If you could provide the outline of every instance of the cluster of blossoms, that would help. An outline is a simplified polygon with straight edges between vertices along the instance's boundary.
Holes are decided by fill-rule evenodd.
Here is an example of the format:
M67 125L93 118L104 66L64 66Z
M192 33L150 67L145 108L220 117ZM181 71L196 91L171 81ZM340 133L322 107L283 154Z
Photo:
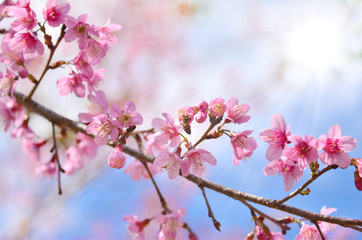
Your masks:
M342 136L340 125L335 125L330 128L327 136L323 134L317 139L309 134L304 137L290 134L289 126L287 127L283 116L279 114L276 114L271 117L270 123L272 128L263 130L259 132L259 138L269 144L266 153L266 159L271 162L264 168L265 175L271 176L277 174L281 174L283 178L285 187L285 191L289 191L293 186L295 181L299 181L303 174L303 170L311 165L312 172L316 172L315 166L317 166L318 157L321 161L321 162L328 165L337 165L342 168L346 168L351 164L351 159L347 152L352 151L356 146L356 140L349 136ZM289 147L288 144L294 144L294 147ZM319 155L318 150L323 150Z
M160 224L160 230L158 236L158 240L169 240L176 239L177 231L184 227L184 223L179 219L184 216L187 210L184 209L179 209L173 213L170 212L166 214L162 214L158 213L152 218L148 218L144 220L139 221L137 216L131 215L126 215L122 218L129 223L128 230L135 239L144 240L145 238L143 230L150 222L150 221L154 220ZM189 239L195 240L198 238L193 234Z

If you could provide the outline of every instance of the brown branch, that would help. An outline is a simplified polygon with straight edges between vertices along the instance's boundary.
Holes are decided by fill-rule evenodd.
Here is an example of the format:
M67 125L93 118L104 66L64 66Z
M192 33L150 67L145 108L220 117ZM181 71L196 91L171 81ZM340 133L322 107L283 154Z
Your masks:
M210 131L218 124L222 121L222 117L215 118L211 118L210 116L210 125L203 135L201 137L194 145L195 148L198 144L199 144L204 140L205 140Z
M315 222L312 222L316 227L320 235L322 240L325 240L324 234L323 234L317 221L313 221Z
M55 133L55 126L53 122L52 125L52 132L53 138L54 150L55 158L57 165L57 171L58 189L58 194L60 195L62 194L61 183L61 172L65 172L64 171L61 167L59 159L57 144Z
M244 200L268 207L276 209L295 215L302 217L311 221L322 221L339 225L345 227L353 227L356 231L361 231L362 224L362 220L356 219L344 218L324 215L304 210L283 204L278 204L277 200L262 197L246 193L232 189L202 178L197 177L191 173L185 178L199 186L203 186L239 201ZM22 93L15 92L14 95L18 103L24 106L30 110L42 116L55 124L68 128L76 132L81 132L89 136L84 129L78 126L75 122L56 113L48 109L34 101L26 98ZM150 156L126 146L123 147L124 152L138 159L143 162L148 162L152 163L154 161L154 157Z
M208 215L212 220L215 227L219 232L220 230L221 225L215 218L213 212L209 203L203 186L199 186L200 190L201 189L203 197L204 197L205 202L207 206L208 211Z
M300 187L290 194L284 198L278 201L278 204L282 204L289 200L290 199L297 195L301 192L309 185L319 177L326 172L332 169L335 169L336 167L336 165L329 165L317 173L313 175Z

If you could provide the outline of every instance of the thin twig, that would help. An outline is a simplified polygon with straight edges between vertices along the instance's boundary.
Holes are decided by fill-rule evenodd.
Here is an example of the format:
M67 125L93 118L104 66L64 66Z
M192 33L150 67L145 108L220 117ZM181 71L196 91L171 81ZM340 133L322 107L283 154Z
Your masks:
M201 189L203 197L204 197L205 202L207 206L208 211L208 215L212 220L215 227L219 232L220 230L221 224L215 219L214 215L209 203L203 186L199 186L200 190Z
M62 194L61 183L61 172L65 172L64 171L61 166L59 160L57 144L57 142L55 134L55 126L53 122L52 125L52 129L53 141L55 154L55 158L57 165L57 170L58 188L58 192L60 196Z
M319 177L326 172L332 169L335 169L336 167L336 165L329 165L317 173L313 175L300 187L290 194L284 198L278 201L278 204L282 204L289 200L290 199L297 195L301 192L309 185Z
M320 235L322 240L325 240L324 234L323 234L317 221L315 221L311 222L315 225Z
M205 138L206 140L206 137L213 128L222 121L222 117L217 117L219 118L214 118L216 119L211 120L210 125L203 135L201 137L193 146L195 147L201 143Z

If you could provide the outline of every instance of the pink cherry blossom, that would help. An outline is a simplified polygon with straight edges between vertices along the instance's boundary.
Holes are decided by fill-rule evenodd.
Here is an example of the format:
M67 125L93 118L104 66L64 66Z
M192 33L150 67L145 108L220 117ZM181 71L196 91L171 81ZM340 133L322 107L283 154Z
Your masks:
M6 69L6 74L2 74L4 73L0 72L0 97L2 97L10 93L12 94L14 92L16 83L16 77L14 73L8 69Z
M171 213L163 215L162 214L158 214L155 216L155 220L161 224L162 224L158 239L161 240L169 240L176 239L177 233L178 230L181 229L184 224L185 223L178 219L182 217L186 214L186 210L182 208L183 209L178 209L175 213Z
M15 99L7 96L5 96L1 98L0 103L0 115L1 119L4 123L4 131L7 131L11 125L13 123L15 127L19 127L23 124L25 116L26 116L26 112L23 106L18 103L17 103Z
M195 116L195 120L199 123L203 123L207 118L208 114L208 106L207 102L203 101L196 107L199 109L199 110Z
M191 124L191 123L193 120L195 113L194 109L192 107L188 106L183 106L178 109L178 115L179 121L180 123L184 122L185 117L186 115L187 120L187 124Z
M123 152L122 145L120 144L116 146L113 152L109 155L108 160L108 164L113 168L119 169L123 167L125 164L126 159Z
M58 89L61 96L65 96L71 93L72 91L78 97L84 97L85 95L85 86L82 81L86 81L87 78L82 74L72 72L68 77L62 77L58 79L57 84Z
M137 125L141 125L143 123L143 119L141 115L142 114L137 113L136 110L136 106L131 101L127 101L122 108L116 105L112 105L110 109L110 116L116 119L115 123L116 123L119 128L126 128Z
M347 168L351 161L350 156L346 152L352 151L356 146L356 140L349 136L341 136L341 128L338 124L331 127L328 132L328 138L324 135L319 136L319 149L325 150L320 154L320 158L322 162L326 164L331 165L335 164L342 168Z
M83 49L83 53L85 61L86 61L93 66L98 64L103 57L105 56L108 49L108 46L104 44L102 44L95 40L91 38L89 39L88 39L86 43L86 47Z
M217 98L212 100L211 100L209 104L209 111L214 115L212 116L218 117L223 116L226 110L225 100L221 98Z
M190 174L190 169L196 176L201 177L205 174L205 169L204 162L206 162L214 166L216 165L217 161L211 154L211 153L205 150L201 149L191 149L184 155L185 159L184 162L181 166L183 175L186 176Z
M167 171L169 179L174 179L179 175L181 160L180 155L175 152L163 152L159 153L153 163L155 167L163 168Z
M264 141L268 143L269 145L266 152L266 159L270 161L274 160L278 160L282 154L283 150L286 145L288 141L287 137L290 135L289 126L287 127L284 119L282 115L280 114L275 114L270 118L271 129L265 129L259 132L259 138Z
M101 114L106 114L108 111L108 106L106 97L103 91L99 90L100 91L95 91L95 95L89 94L87 98L89 102L86 106L89 112L90 113L79 113L78 116L79 120L84 123L88 123L92 121L93 121L93 116L95 116Z
M236 97L233 97L229 99L226 104L226 110L227 114L225 120L225 122L232 122L238 124L244 123L250 120L250 116L248 116L246 115L250 108L248 104L246 104L238 105L238 101Z
M139 180L142 176L142 178L149 179L150 177L146 169L142 163L137 159L136 159L124 169L124 173L125 173L129 172L130 176L133 180ZM152 175L156 175L159 171L153 164L149 163L147 163L147 165Z
M165 113L163 113L163 117L164 116L166 120L165 120L158 118L153 119L151 124L153 128L154 128L162 133L160 134L162 135L156 136L155 140L158 145L168 144L168 140L172 140L171 141L169 145L171 147L175 147L180 143L181 139L179 132L181 129L181 127L174 124L175 120L169 114Z
M67 3L63 3L65 2L58 3L58 0L48 0L46 4L46 9L43 9L42 13L44 18L48 23L51 27L58 27L59 25L64 24L66 19L68 15L67 15L70 10L70 5Z
M145 239L143 231L144 227L146 227L150 221L152 219L146 219L142 221L139 221L137 216L133 215L125 215L124 214L123 219L131 224L128 225L128 229L133 236L132 240L133 239L143 240Z
M359 175L362 179L362 158L355 158L355 162L357 169L359 173Z
M73 41L77 39L78 45L80 49L85 49L88 45L88 40L90 36L89 34L92 34L96 36L98 35L95 26L90 26L87 22L88 15L86 14L85 14L80 16L76 19L74 17L68 16L65 23L68 29L64 36L65 42L69 42Z
M93 71L94 73L92 66L86 61L85 61L84 57L83 52L81 52L74 58L73 62L77 70L81 72L83 74L89 79L93 76Z
M82 133L78 132L76 138L77 144L76 146L79 152L88 159L90 158L94 158L96 156L98 148L98 146L95 142L93 138L86 135Z
M250 130L246 130L248 131L238 132L240 133L232 132L231 134L232 138L231 139L231 144L233 148L234 157L233 158L233 163L234 165L238 165L241 159L245 161L247 157L250 157L253 153L253 151L257 148L257 144L256 140L252 137L247 137L254 131Z
M292 135L288 137L289 141L290 141L296 145L293 147L289 147L285 148L284 154L285 154L287 158L297 163L297 166L303 169L307 167L308 167L311 162L317 162L318 158L318 154L317 147L318 143L317 139L312 136L308 135L307 135L303 138L300 136L296 135Z
M115 35L115 33L121 29L121 26L117 24L113 23L112 24L109 18L108 20L104 26L99 30L99 37L98 41L103 45L113 46L116 45L117 41L117 39Z
M37 25L36 16L35 12L31 10L29 11L25 8L18 8L14 11L14 15L17 19L13 22L11 24L12 29L17 32L24 31L30 31Z
M55 157L53 157L52 160L46 163L41 164L36 167L34 171L35 171L36 174L41 174L45 177L50 177L57 173L57 166L55 162Z
M15 52L20 52L22 53L25 60L28 61L33 59L38 55L42 55L44 51L44 46L34 34L30 32L17 32L10 41L9 44L9 48Z
M144 135L144 139L146 140L146 153L152 155L158 155L158 153L167 151L168 149L167 145L161 145L157 144L155 138L162 133L158 132L155 132L157 133L148 133Z
M88 89L89 92L91 93L97 90L94 89L98 88L99 83L104 80L104 74L106 71L106 69L105 68L101 68L94 71L92 77L87 79Z
M258 225L257 224L254 231L258 240L284 240L284 237L282 233L278 232L270 232L266 233L263 229L263 228Z
M290 191L294 184L294 180L298 182L302 176L303 172L301 168L297 166L296 166L294 162L289 160L284 156L282 156L282 158L278 160L274 160L269 163L264 169L264 174L268 176L273 176L277 174L281 174L282 175L285 187L285 191Z
M95 140L96 144L101 145L105 145L110 137L110 141L115 141L118 137L119 133L119 129L115 126L113 121L105 114L100 114L98 115L93 117L93 121L87 126L86 130L88 134L95 134Z
M7 131L11 125L14 119L14 115L13 114L8 108L6 104L2 101L0 101L0 119L2 124L3 122L4 126L4 131Z

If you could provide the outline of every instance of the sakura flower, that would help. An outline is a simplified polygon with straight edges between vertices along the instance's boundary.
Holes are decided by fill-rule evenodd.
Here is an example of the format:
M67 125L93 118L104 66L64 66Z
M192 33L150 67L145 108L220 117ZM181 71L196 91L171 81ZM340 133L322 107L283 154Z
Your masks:
M250 120L250 116L246 116L246 115L249 110L249 105L247 104L238 105L238 101L236 97L233 97L229 99L226 104L226 110L227 114L225 120L225 122L232 122L238 124L244 123Z
M328 132L328 138L324 135L320 136L318 141L319 143L319 149L325 150L320 154L320 158L322 162L326 164L331 165L335 164L342 168L347 168L351 161L350 157L346 152L352 151L356 146L356 140L349 136L341 136L341 128L338 124L331 127Z
M141 125L143 121L142 115L138 113L137 114L135 105L131 101L127 101L122 108L116 105L112 105L110 109L110 116L111 116L117 120L115 122L119 128L126 128L137 125Z
M16 77L14 73L8 69L6 69L6 74L2 74L4 73L0 72L0 97L2 97L8 94L9 93L13 93L15 89Z
M20 52L22 53L25 60L28 61L33 59L38 55L42 55L44 51L44 46L34 34L30 32L17 32L10 41L9 44L9 48L15 52Z
M177 233L178 230L181 229L184 224L185 223L178 219L182 217L185 215L186 211L185 209L179 209L174 213L170 213L165 215L159 214L155 216L155 220L161 224L162 224L158 240L169 240L176 239Z
M120 144L116 146L113 152L109 155L108 162L109 166L110 166L113 168L119 169L123 167L125 164L126 159L125 158L122 147L122 145Z
M294 184L294 180L298 182L302 176L303 172L301 168L297 166L296 166L294 162L289 160L284 156L282 156L282 158L278 160L274 160L269 163L264 169L264 174L268 176L272 176L277 174L281 174L284 182L285 187L285 191L290 191Z
M104 74L106 71L105 67L94 71L92 76L90 77L92 78L87 79L88 91L91 93L97 90L94 89L98 88L99 83L104 79Z
M72 91L78 97L84 97L85 95L85 86L82 81L86 81L86 77L82 74L72 72L68 77L63 77L59 78L57 82L57 86L59 90L60 95L65 96L71 93Z
M257 224L254 231L258 240L284 240L284 237L282 233L278 232L273 232L267 231L269 232L264 231L263 228L258 225Z
M77 148L73 146L70 146L66 151L66 155L67 157L65 162L63 166L61 167L65 170L66 174L70 175L74 173L76 170L81 169L84 167L84 164L81 158L81 156Z
M287 137L290 135L289 126L287 127L284 119L282 115L278 114L274 114L270 119L271 129L266 129L259 132L259 138L264 141L268 143L269 145L266 152L266 159L270 161L274 160L278 160L282 154L283 150L286 145L288 141Z
M78 150L82 155L87 157L87 159L92 158L94 158L96 155L97 154L98 146L95 142L94 139L82 133L78 132L76 138L77 144L76 146Z
M95 134L95 140L96 144L101 145L105 145L110 137L111 141L115 141L117 138L119 134L119 129L115 126L113 121L105 114L100 114L98 115L93 117L93 121L87 126L86 130L88 134Z
M212 116L218 117L223 116L226 110L226 105L224 104L225 100L221 98L217 98L212 100L211 100L209 104L209 111L214 115Z
M144 166L139 160L136 159L124 169L124 173L130 172L130 177L134 180L138 180L142 177L146 179L149 179L150 177L145 167ZM153 164L149 163L147 163L147 165L152 175L156 175L159 171Z
M207 112L208 114L208 104L204 101L203 101L198 105L197 109L198 107L199 110L195 116L196 121L199 123L203 123L206 119L208 115Z
M97 65L104 56L105 56L108 49L108 45L104 45L95 40L91 38L89 39L88 39L86 43L86 47L83 49L83 53L85 61L89 62L89 64L93 65Z
M123 218L124 220L130 223L128 227L128 229L133 236L136 237L131 239L137 239L142 240L146 239L144 237L143 229L147 226L151 219L146 219L142 221L139 221L137 216L133 215L127 215L123 216Z
M10 97L6 96L5 96L1 98L0 105L0 119L4 124L4 131L7 131L11 125L13 123L15 127L19 127L23 124L26 114L25 110L23 106L16 102L16 100Z
M0 101L0 118L1 122L4 126L4 131L6 131L10 128L11 124L12 123L14 119L14 115L13 114L8 108L4 102Z
M211 153L205 150L201 149L191 149L184 155L185 159L184 162L181 166L183 175L186 176L190 174L190 169L196 176L201 177L205 174L205 169L204 162L206 162L214 166L216 165L217 161L211 154Z
M231 144L233 148L234 157L233 158L233 163L234 165L238 165L241 159L245 161L247 157L250 157L253 153L253 151L257 148L257 144L256 140L252 137L247 137L254 131L250 130L249 130L237 133L233 132L231 134L232 138L231 139Z
M92 121L93 121L93 116L95 116L101 114L106 114L108 111L108 106L106 97L104 93L105 92L98 90L100 91L95 91L95 95L89 94L88 96L88 100L89 102L86 107L89 111L89 113L79 113L78 116L79 120L84 123L88 123Z
M179 107L178 113L179 121L186 133L191 134L191 127L190 125L193 120L195 113L193 108L188 106L184 106L180 108Z
M156 143L156 137L162 133L158 132L155 132L157 133L149 133L144 135L144 137L146 141L146 153L152 155L156 155L161 152L164 152L168 150L168 147L164 144L165 145L160 145Z
M46 4L46 9L43 9L42 11L44 19L46 20L51 27L57 27L62 24L64 24L68 13L70 10L70 5L67 3L61 2L63 3L58 3L58 0L48 0Z
M83 74L88 78L91 78L93 75L93 69L91 65L86 61L85 61L84 57L83 52L81 52L74 58L73 62L77 70L81 72Z
M358 171L361 178L362 178L362 158L355 158L355 165Z
M34 171L35 171L36 174L41 174L45 177L49 177L55 175L57 171L57 167L55 161L55 157L53 157L53 159L47 163L41 164L36 167Z
M79 16L76 20L74 17L68 16L65 23L68 29L64 36L65 42L69 42L73 41L77 39L78 45L80 49L84 49L88 46L88 42L89 34L90 33L96 36L98 36L98 34L95 27L94 26L90 26L87 22L88 15L86 14Z
M163 117L164 116L166 120L165 120L158 118L153 119L151 124L153 128L160 131L162 135L156 136L155 140L157 144L161 145L169 143L168 142L168 140L172 140L171 141L169 145L171 147L175 147L180 143L181 139L179 132L181 128L173 123L176 121L169 114L165 113L163 113Z
M117 41L117 39L115 35L115 33L121 29L121 26L117 24L113 23L112 24L109 18L108 20L104 26L99 30L99 38L98 40L100 44L105 45L112 46L116 45Z
M288 137L289 141L290 141L296 145L294 147L286 148L284 153L288 159L289 159L296 162L298 167L302 168L303 169L307 167L308 167L311 162L316 162L318 159L318 155L317 146L318 142L317 139L312 136L308 135L307 135L303 138L300 136L296 135L292 135Z
M174 179L179 175L181 160L180 155L175 152L162 152L160 153L159 153L153 163L154 166L157 167L162 167L167 171L169 179Z

